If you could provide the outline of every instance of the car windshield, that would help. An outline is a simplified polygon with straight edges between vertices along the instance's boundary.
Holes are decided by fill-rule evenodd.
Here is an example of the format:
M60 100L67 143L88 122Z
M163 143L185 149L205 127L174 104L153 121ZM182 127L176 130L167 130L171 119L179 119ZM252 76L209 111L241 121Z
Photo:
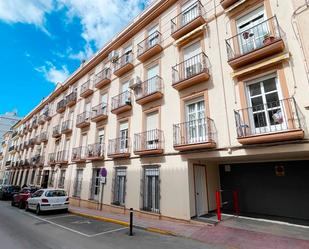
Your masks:
M54 190L50 191L47 191L45 195L47 197L59 197L66 196L66 192L62 190Z

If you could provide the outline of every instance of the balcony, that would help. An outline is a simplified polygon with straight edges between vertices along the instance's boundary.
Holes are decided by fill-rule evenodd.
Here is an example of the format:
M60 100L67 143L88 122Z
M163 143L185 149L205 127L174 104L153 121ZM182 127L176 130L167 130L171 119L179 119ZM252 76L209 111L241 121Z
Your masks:
M131 101L132 99L132 95L130 91L126 91L112 98L111 112L114 114L119 114L128 111L132 109Z
M90 112L84 112L82 113L77 116L76 125L77 128L84 128L89 126L90 124Z
M24 165L22 166L29 166L30 164L30 163L29 159L25 159L24 161Z
M205 18L206 12L202 4L198 1L194 3L171 20L171 36L176 40L180 38L186 34L192 31L196 28L206 23Z
M210 78L209 71L208 67L209 63L208 57L203 53L194 56L178 64L172 68L173 83L172 84L173 88L174 88L179 91L192 86L206 81Z
M34 118L31 125L33 129L36 129L38 126L37 118L38 117Z
M71 120L67 120L63 122L62 121L61 129L61 133L64 134L68 134L72 132L72 122Z
M215 128L213 119L208 118L203 118L181 123L179 124L175 124L173 128L174 142L174 149L180 151L189 151L199 149L208 149L216 147L215 138L214 139L215 132Z
M55 165L56 163L56 153L49 153L48 158L48 164L51 165Z
M62 151L57 152L55 162L59 164L67 164L68 162L68 155L67 151L64 150Z
M36 142L36 139L35 138L31 138L29 141L29 145L32 149L33 148Z
M115 139L111 139L109 140L108 149L108 154L107 152L108 157L113 158L126 158L130 156L130 138L117 138Z
M221 2L220 2L222 7L225 9L226 9L231 6L237 2L239 1L237 0L221 0Z
M81 162L85 162L86 160L86 147L76 147L78 148L73 148L72 152L72 156L71 158L72 162L81 163Z
M81 85L81 88L80 97L85 98L91 95L92 93L93 95L93 90L91 89L92 87L92 80L89 79L89 80L85 82L85 83Z
M43 166L44 164L44 156L39 155L41 154L36 154L35 156L31 158L31 165L36 166Z
M17 130L16 132L15 130L12 134L12 138L15 138L18 134Z
M52 117L51 115L51 111L48 110L44 112L45 120L46 121L50 121Z
M156 31L149 36L137 45L137 59L142 62L144 62L146 61L155 55L161 52L163 49L161 45L161 33L157 31Z
M161 77L157 76L155 76L135 86L134 91L136 99L136 102L141 105L160 99L163 97L163 81Z
M36 145L40 145L41 144L40 135L37 135L35 138L35 143Z
M238 142L244 145L286 141L293 140L303 139L304 133L301 122L301 113L296 103L294 98L288 98L286 99L274 101L238 110L234 112L236 124Z
M103 160L104 158L104 144L99 143L95 143L95 144L88 145L87 150L86 158L89 160Z
M57 108L56 109L57 113L61 113L65 111L66 105L66 101L67 100L63 99L57 103Z
M25 141L23 144L24 149L27 149L29 145L28 141Z
M9 152L13 152L15 150L15 146L13 145L11 145L8 149Z
M43 114L41 114L38 119L38 124L43 125L44 124L46 120L45 119L45 115Z
M111 82L111 69L109 68L104 68L103 70L95 75L94 80L95 87L98 89L100 89L107 85Z
M107 119L108 116L107 111L107 105L106 103L102 103L92 108L91 119L92 122L99 122L103 120Z
M163 152L163 140L164 142L163 135L163 131L162 131L158 129L153 129L155 130L152 130L137 134L135 134L134 145L134 154L139 155L145 155L162 154Z
M65 103L66 101L66 106L69 107L70 107L76 104L77 98L77 93L78 92L75 91L71 92L68 96L67 94L66 99Z
M37 166L42 167L40 166L44 166L45 161L45 157L43 155L39 155L37 161Z
M11 160L9 160L5 162L5 166L10 166L11 164Z
M47 132L42 132L40 135L40 141L44 143L48 141L48 137Z
M132 62L133 62L133 53L131 52L129 53L127 53L118 58L117 62L114 65L114 75L118 76L119 77L131 70L132 70L134 66Z
M58 138L61 137L60 129L60 125L57 125L53 127L52 137L54 138Z
M226 40L227 49L228 57L228 63L233 69L237 69L250 64L266 58L284 51L285 46L284 42L281 37L280 28L276 16L273 17L242 32Z

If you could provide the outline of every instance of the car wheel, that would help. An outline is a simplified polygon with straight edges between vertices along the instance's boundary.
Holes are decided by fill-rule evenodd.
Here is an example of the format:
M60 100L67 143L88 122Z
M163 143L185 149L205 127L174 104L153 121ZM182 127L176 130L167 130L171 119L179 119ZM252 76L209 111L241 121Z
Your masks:
M38 204L36 208L36 214L39 215L41 214L40 205Z
M24 207L24 204L21 200L18 205L18 208L21 209Z

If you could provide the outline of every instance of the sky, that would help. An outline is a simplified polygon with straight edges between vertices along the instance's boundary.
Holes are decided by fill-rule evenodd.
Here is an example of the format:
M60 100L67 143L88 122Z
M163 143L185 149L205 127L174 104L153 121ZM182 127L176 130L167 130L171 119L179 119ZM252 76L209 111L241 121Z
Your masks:
M151 0L22 0L0 0L0 49L1 53L0 70L0 114L10 111L17 110L19 116L24 116L32 110L41 100L52 92L58 82L62 82L79 67L82 60L88 59L145 8Z

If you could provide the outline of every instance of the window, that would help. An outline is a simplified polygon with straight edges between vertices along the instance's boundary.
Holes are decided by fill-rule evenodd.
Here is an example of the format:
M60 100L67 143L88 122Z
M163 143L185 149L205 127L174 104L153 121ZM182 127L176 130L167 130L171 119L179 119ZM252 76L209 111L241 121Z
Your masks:
M99 129L98 132L98 144L102 144L100 145L104 144L104 129Z
M150 94L156 92L158 90L157 81L156 75L157 77L159 74L159 65L155 65L147 69L147 77L148 83L146 87L145 92L146 94Z
M199 5L198 7L198 2L195 2L195 3L191 0L192 1L188 1L182 6L181 11L182 11L181 22L182 26L183 26L189 23L196 18L199 14L199 9L198 11Z
M201 71L203 67L201 59L202 57L198 55L202 52L200 41L198 41L188 46L183 49L183 60L184 58L183 68L180 69L185 71L182 73L184 74L184 78L189 78L197 74Z
M82 181L83 171L82 169L77 169L76 174L75 183L74 192L74 196L79 197L81 196Z
M114 184L113 191L114 189L113 204L115 205L119 205L124 206L125 204L125 194L126 176L126 169L124 168L116 168L115 171Z
M53 187L54 186L54 182L55 174L56 173L54 169L51 170L51 175L49 181L49 185L48 183L49 187Z
M159 40L159 35L157 31L159 30L159 26L157 25L153 26L148 30L148 47L150 48L157 44L158 44Z
M100 169L93 169L92 183L91 194L91 199L98 201L99 200L100 188Z
M60 170L60 173L58 187L60 188L64 188L65 176L66 170Z
M159 123L159 112L157 111L153 111L155 112L148 113L146 116L146 139L146 149L154 149L158 148L158 142L159 144L157 131Z
M128 147L128 123L127 121L125 122L121 122L119 126L119 138L120 142L119 146L120 148L120 152L126 152Z
M144 169L144 173L142 181L143 201L143 210L153 212L159 213L160 190L159 169L158 167L157 167L145 167Z

